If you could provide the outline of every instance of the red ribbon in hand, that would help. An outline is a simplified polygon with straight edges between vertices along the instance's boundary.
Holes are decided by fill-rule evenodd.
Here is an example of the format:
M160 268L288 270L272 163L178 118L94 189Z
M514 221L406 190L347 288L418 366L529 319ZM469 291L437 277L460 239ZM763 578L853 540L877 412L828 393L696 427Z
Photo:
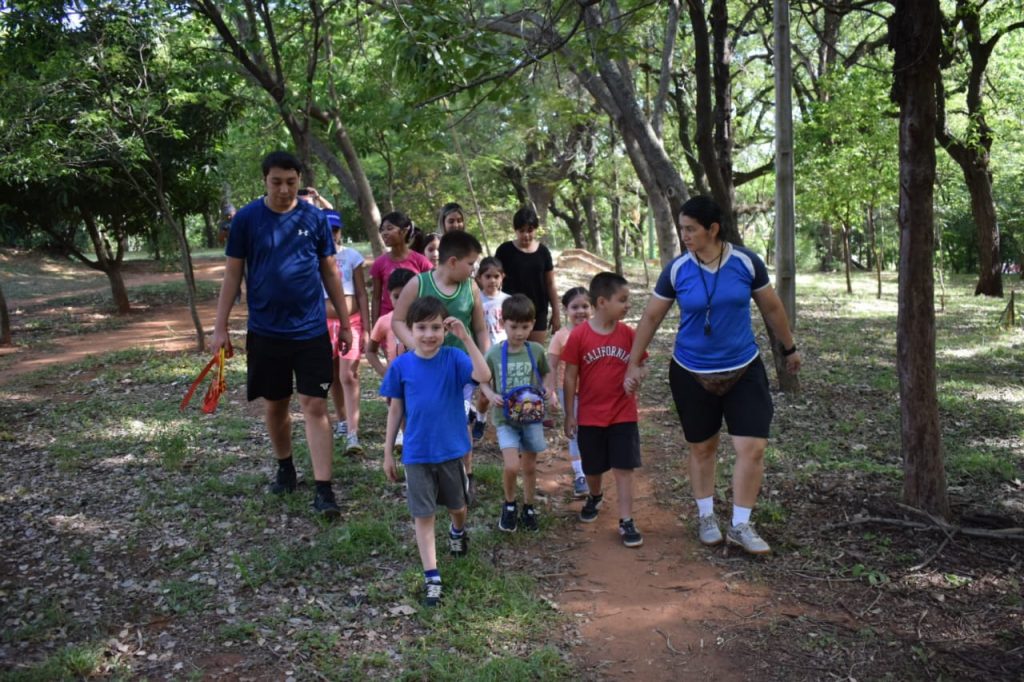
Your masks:
M204 413L211 414L215 411L221 395L226 392L227 388L225 376L226 359L233 357L233 349L229 340L209 361L189 388L179 407L179 411L184 411L198 387L212 368L216 365L218 369L216 376L209 386L203 401L202 409Z

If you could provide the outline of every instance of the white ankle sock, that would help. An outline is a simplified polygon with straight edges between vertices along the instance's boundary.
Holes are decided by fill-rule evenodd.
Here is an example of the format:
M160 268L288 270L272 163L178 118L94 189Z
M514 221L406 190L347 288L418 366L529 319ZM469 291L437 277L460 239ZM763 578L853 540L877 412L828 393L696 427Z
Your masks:
M705 517L713 514L713 496L708 496L710 497L696 499L696 503L698 508L699 517Z
M748 523L751 515L752 509L734 505L733 510L732 525L736 526L744 523Z
M575 460L571 460L571 464L573 469L574 475L576 477L584 476L584 473L582 469L582 465L581 460L577 459Z

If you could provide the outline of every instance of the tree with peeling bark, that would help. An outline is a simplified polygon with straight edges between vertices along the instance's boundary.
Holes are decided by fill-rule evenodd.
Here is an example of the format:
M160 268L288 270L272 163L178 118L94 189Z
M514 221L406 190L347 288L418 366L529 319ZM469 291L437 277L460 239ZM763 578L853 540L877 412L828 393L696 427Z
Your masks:
M901 450L904 466L903 498L907 504L942 517L948 517L949 511L936 386L933 257L935 243L933 202L936 164L935 139L937 124L936 90L940 80L939 61L941 37L939 0L897 0L890 26L890 44L894 52L892 97L899 107L899 217L900 245L897 332L897 370L900 390Z

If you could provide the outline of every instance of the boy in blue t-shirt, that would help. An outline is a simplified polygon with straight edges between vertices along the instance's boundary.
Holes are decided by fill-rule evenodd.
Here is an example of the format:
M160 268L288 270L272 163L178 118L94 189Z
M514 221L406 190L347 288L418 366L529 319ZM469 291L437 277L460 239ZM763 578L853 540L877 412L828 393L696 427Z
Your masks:
M414 519L416 541L424 571L426 606L437 606L441 598L441 578L437 568L434 523L437 504L446 505L450 515L449 546L452 556L465 555L469 546L466 529L468 480L461 459L470 446L463 404L463 386L471 381L487 382L491 375L484 358L463 323L455 317L449 317L443 302L430 296L412 301L404 318L410 329L413 352L399 355L389 367L380 387L381 395L391 399L388 413L383 468L390 481L398 481L398 473L394 455L396 434L405 419L405 433L402 454L406 477L408 507ZM453 334L464 344L466 351L444 345L446 332Z

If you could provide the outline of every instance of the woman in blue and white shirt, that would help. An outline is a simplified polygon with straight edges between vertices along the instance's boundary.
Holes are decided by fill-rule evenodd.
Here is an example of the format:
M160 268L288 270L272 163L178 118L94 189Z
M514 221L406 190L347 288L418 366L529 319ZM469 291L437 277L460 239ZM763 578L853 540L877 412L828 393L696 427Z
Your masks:
M704 545L717 545L724 540L713 510L716 455L724 416L737 456L733 479L734 502L732 520L725 539L751 553L764 554L771 550L749 522L763 479L763 459L773 413L773 407L767 377L751 324L751 299L756 304L777 339L783 344L788 372L798 372L801 358L795 344L783 304L770 284L765 263L754 252L721 239L721 210L708 197L693 197L682 206L678 222L686 252L665 266L638 326L625 381L627 393L637 390L643 374L638 362L673 303L678 303L681 313L670 370L670 386L689 449L689 472L699 516L699 538Z

